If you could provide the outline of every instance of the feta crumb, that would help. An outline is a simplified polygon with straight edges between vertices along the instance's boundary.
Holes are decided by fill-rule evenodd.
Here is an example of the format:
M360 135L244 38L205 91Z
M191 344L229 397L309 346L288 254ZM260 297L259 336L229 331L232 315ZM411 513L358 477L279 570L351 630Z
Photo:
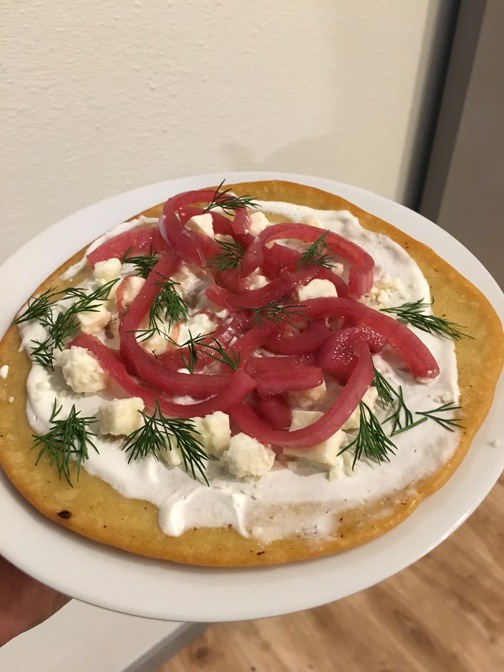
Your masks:
M257 211L249 215L249 219L250 223L249 230L252 235L257 236L265 229L270 225L269 221L262 211Z
M303 391L299 391L289 392L289 397L294 405L299 408L309 408L314 404L318 403L324 400L327 394L327 387L324 380L321 384L313 388Z
M147 339L143 338L141 334L137 336L137 340L140 346L145 350L155 355L161 355L169 348L170 344L166 335L164 334L168 334L171 327L167 322L158 323L159 332L155 333Z
M5 379L7 378L9 371L9 365L4 365L0 367L0 378Z
M305 224L319 228L324 228L323 224L312 214L308 214L308 215L303 216L300 221L301 223Z
M97 358L85 348L73 346L71 348L55 352L55 365L61 367L64 379L73 391L77 393L93 393L98 392L106 388L109 376L108 372L102 368Z
M265 276L259 273L255 272L250 275L248 279L249 283L249 289L253 290L261 288L267 285L270 281Z
M97 262L95 265L93 272L95 279L100 284L104 284L120 277L121 273L121 261L116 258L111 258L106 260Z
M229 417L225 412L217 411L202 418L194 418L197 431L202 435L197 439L201 440L207 453L216 457L221 457L223 453L230 446L231 434Z
M270 471L275 459L275 453L268 447L262 444L255 439L243 433L231 437L229 449L223 453L222 459L231 474L240 478L260 478Z
M145 279L139 276L129 276L125 281L122 302L125 309L129 308L129 307L140 292L142 288L145 283Z
M101 434L110 434L115 436L122 435L127 435L141 427L143 423L143 419L139 411L143 411L144 407L143 399L136 397L131 398L115 399L108 401L103 401L98 412L98 420Z
M77 318L79 322L81 331L86 334L97 334L105 328L110 321L111 317L111 313L105 308L104 302L101 302L96 311L86 311L77 313Z
M353 461L354 457L352 453L348 452L345 452L340 455L341 459L337 465L331 468L328 473L328 480L338 480L344 477L350 477L355 475L357 469L353 469Z
M350 416L347 421L343 424L342 429L347 430L358 429L360 424L360 409L358 405L357 407ZM366 392L363 397L362 401L372 410L376 401L378 394L376 387L372 386Z
M9 396L8 398L8 402L11 403L13 403L15 400L14 396Z
M203 214L194 216L189 219L186 226L190 229L196 232L201 233L208 236L212 238L214 237L213 223L213 219L212 214L208 212Z
M198 335L204 335L212 332L215 326L215 322L210 318L208 314L201 312L203 313L198 313L190 317L184 324L180 325L179 333L176 339L177 343L181 344L187 342L190 337L195 337Z
M315 279L310 281L307 285L298 288L298 297L300 301L323 297L337 297L337 292L335 286L329 280L321 279Z
M340 466L343 468L343 457L339 453L343 445L347 440L346 434L340 429L333 435L326 440L310 448L284 448L283 452L286 456L304 460L320 468L329 469ZM293 410L293 417L291 425L291 431L304 428L312 424L322 416L322 413L314 411Z

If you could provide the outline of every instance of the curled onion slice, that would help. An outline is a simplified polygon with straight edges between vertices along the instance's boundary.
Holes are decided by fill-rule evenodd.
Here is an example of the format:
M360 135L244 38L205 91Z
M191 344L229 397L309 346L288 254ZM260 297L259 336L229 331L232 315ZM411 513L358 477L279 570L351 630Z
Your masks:
M347 383L329 409L317 421L305 428L291 431L272 430L249 405L242 402L231 407L229 412L231 416L243 432L255 438L260 442L283 447L300 448L309 448L328 439L341 427L358 405L374 378L374 374L370 352L366 343L357 343L355 349L358 361Z

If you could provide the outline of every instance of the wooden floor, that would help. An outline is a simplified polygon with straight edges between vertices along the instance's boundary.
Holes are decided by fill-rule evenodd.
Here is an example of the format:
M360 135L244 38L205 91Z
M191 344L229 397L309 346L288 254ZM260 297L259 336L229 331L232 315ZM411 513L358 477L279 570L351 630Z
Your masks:
M213 625L197 640L163 665L159 672L362 672L504 672L504 476L486 500L463 526L437 549L411 567L377 586L329 605L286 616L246 622Z

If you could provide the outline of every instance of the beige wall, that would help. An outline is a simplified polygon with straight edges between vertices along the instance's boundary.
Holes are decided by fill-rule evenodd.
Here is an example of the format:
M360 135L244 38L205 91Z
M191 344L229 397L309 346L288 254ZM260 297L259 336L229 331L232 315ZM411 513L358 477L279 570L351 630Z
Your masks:
M300 172L353 183L398 200L404 199L412 166L412 153L422 129L425 99L442 23L443 0L291 0L209 1L202 2L91 0L84 2L2 0L3 61L2 74L2 201L4 206L0 258L5 258L15 247L62 216L102 198L136 186L178 176L208 172L252 169Z

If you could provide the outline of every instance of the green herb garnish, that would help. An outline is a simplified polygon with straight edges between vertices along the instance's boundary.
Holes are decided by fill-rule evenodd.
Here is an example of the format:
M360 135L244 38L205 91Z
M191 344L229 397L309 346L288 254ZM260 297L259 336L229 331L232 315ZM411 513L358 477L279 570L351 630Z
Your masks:
M50 419L51 428L45 435L33 435L35 442L33 448L39 448L36 465L44 455L48 455L50 466L55 465L60 479L64 477L68 484L73 487L70 475L70 465L74 463L78 480L81 464L88 459L90 447L98 452L92 438L97 435L89 429L89 425L96 420L91 417L81 417L74 404L65 420L57 419L63 407L58 407L55 399Z
M18 324L25 321L36 320L46 328L48 335L44 341L32 340L33 346L31 353L33 360L44 367L50 369L54 369L54 350L63 348L65 342L76 334L79 328L78 314L84 312L97 312L100 308L103 301L107 299L113 287L120 279L115 279L99 287L94 291L88 294L81 288L69 288L59 291L49 290L29 303L27 309L14 322ZM71 299L75 302L65 311L53 310L55 302L67 299Z
M208 338L209 334L198 335L194 338L189 330L189 339L178 347L188 347L188 358L181 357L184 365L190 373L194 373L195 367L198 360L198 354L197 347L204 354L224 365L228 366L235 372L238 368L241 355L231 348L227 351L216 338L211 338L212 343L205 343L204 340Z
M250 310L253 315L253 321L257 326L261 326L266 322L271 321L278 325L281 322L287 322L292 324L303 319L304 315L304 309L302 305L295 303L285 303L281 298L268 303L263 306L256 308L252 308L238 307L243 310Z
M216 208L221 208L225 214L231 215L238 210L249 207L252 208L257 208L258 204L254 202L253 197L246 195L240 197L233 194L231 188L226 189L222 189L225 181L223 180L216 189L214 193L211 201L204 210L204 212L208 212Z
M150 308L148 325L147 329L137 330L141 341L143 341L157 334L164 336L167 340L171 340L168 335L164 330L164 326L167 322L169 332L172 325L182 320L187 320L189 315L188 305L176 290L179 283L163 277L163 281L159 283L160 290L154 299Z
M334 268L334 264L325 240L328 231L325 231L322 235L313 242L302 254L297 263L298 268L304 266L315 265L330 269Z
M185 470L196 480L198 471L208 486L208 481L205 471L205 461L210 459L197 437L201 435L196 429L194 421L190 419L170 418L164 416L156 399L154 412L151 416L139 410L144 420L144 425L127 436L123 448L128 455L128 463L134 460L138 460L151 456L158 460L163 452L175 450L179 450Z
M214 257L208 259L207 267L214 268L219 271L232 270L239 267L243 258L244 250L243 246L233 239L231 240L215 240L222 247L222 253Z
M159 260L159 258L150 247L149 254L136 256L128 256L132 248L130 247L122 258L120 263L127 263L132 264L135 268L136 275L146 279Z
M445 413L450 411L459 410L462 406L456 405L452 402L448 402L433 410L422 412L416 412L417 415L423 416L423 420L431 419L447 430L453 432L455 427L463 429L465 427L460 422L461 418L451 418L436 417L436 414Z
M364 457L366 457L379 463L390 461L389 455L395 453L396 447L389 437L386 436L379 421L365 402L361 401L359 405L360 413L360 423L358 433L355 439L341 450L339 455L354 447L354 456L352 468L355 468L356 462Z
M426 302L422 299L412 302L405 303L400 306L380 309L380 311L385 313L394 314L400 319L423 331L437 335L459 340L463 337L474 338L462 331L465 327L449 321L440 317L425 313L424 311L433 305L434 301L431 303Z

